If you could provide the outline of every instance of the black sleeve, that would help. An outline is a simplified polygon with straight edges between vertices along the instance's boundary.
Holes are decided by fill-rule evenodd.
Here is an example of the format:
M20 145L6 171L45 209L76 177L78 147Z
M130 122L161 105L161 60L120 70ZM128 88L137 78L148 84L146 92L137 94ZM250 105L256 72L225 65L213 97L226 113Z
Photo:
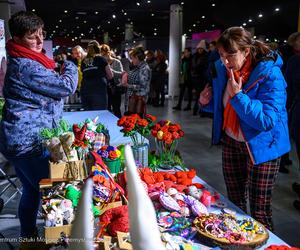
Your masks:
M96 56L95 59L95 65L96 65L101 68L105 68L108 64L107 60L105 58L101 56Z

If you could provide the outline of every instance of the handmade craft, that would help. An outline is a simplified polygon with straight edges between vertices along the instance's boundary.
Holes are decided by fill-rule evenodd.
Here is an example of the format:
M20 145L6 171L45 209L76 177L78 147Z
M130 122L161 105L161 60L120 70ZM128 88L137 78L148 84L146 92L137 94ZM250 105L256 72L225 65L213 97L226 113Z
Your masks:
M126 204L122 206L110 209L104 212L104 214L100 216L99 224L101 228L97 236L98 239L102 235L107 234L114 237L117 236L117 231L127 233L129 232L129 221L128 208Z
M203 214L199 216L194 220L194 224L196 227L201 238L206 241L214 245L224 247L228 246L232 247L237 246L241 249L245 249L254 248L258 247L262 245L267 241L269 236L268 232L263 225L251 218L247 218L237 219L233 214L229 214L225 213L217 214L209 213L211 214Z

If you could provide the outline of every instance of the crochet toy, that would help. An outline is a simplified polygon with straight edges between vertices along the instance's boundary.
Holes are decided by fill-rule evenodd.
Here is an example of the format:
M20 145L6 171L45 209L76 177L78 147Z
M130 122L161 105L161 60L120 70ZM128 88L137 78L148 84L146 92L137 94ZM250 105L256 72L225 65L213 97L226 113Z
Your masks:
M121 232L125 232L125 233L129 232L129 221L128 208L127 204L122 206L118 207L107 210L104 214L100 216L100 220L99 223L101 227L101 228L96 238L100 238L105 232L111 236L115 237L116 236L118 231Z
M81 191L73 185L67 185L65 197L67 197L65 198L71 200L72 204L72 205L75 209L78 205L79 200L81 196ZM93 213L95 217L99 216L101 212L99 208L93 205L92 207Z

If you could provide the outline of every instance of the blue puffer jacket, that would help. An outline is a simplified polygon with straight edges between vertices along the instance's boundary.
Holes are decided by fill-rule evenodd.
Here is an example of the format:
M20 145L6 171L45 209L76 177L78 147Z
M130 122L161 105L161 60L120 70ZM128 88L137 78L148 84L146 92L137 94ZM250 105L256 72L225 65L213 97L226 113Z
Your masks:
M66 61L65 66L64 73L60 75L53 71L46 68L41 64L30 59L24 58L9 58L3 91L5 100L5 105L3 109L3 118L0 127L0 151L8 157L19 157L39 154L42 149L39 136L41 128L52 128L56 126L56 122L60 119L63 109L63 103L62 98L66 97L75 92L78 80L78 73L77 68L74 63Z
M288 128L287 124L286 99L286 83L280 69L282 65L282 60L280 56L276 54L274 56L275 60L268 60L259 62L252 72L249 79L243 86L243 90L231 99L231 104L235 110L240 120L240 125L252 160L254 164L260 164L277 158L290 151L290 145ZM223 115L224 108L223 105L223 95L227 82L227 76L225 67L219 59L215 64L217 75L213 80L213 97L210 103L202 109L206 111L214 113L212 144L219 144L222 135Z

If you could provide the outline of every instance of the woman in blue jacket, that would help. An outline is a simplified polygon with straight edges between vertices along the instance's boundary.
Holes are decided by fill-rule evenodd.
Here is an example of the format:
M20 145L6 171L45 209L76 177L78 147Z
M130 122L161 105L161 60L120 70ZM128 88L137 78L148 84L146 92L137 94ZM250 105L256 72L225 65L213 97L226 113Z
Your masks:
M63 66L61 75L57 74L54 70L55 65L54 61L48 58L42 51L45 34L43 30L44 24L40 18L32 13L22 11L13 15L9 21L9 27L12 39L8 41L6 47L8 55L8 63L3 92L5 100L5 104L3 110L3 117L0 128L0 150L10 162L14 165L16 173L23 185L23 191L18 210L21 227L21 237L31 237L35 235L36 219L40 200L39 185L39 181L43 178L48 178L48 167L49 153L43 148L39 137L39 133L42 128L54 128L62 115L63 105L62 99L72 94L76 90L78 79L77 68L74 63L66 61Z
M290 151L290 146L287 122L286 101L286 83L280 69L282 61L279 55L273 53L264 43L252 39L250 33L239 27L232 27L223 32L217 43L221 59L215 63L216 74L213 78L212 86L207 86L200 94L199 102L203 109L214 113L212 143L217 144L222 140L222 158L223 172L229 199L243 210L247 210L247 198L249 194L251 215L271 230L273 229L271 204L272 192L277 174L279 169L280 157Z

